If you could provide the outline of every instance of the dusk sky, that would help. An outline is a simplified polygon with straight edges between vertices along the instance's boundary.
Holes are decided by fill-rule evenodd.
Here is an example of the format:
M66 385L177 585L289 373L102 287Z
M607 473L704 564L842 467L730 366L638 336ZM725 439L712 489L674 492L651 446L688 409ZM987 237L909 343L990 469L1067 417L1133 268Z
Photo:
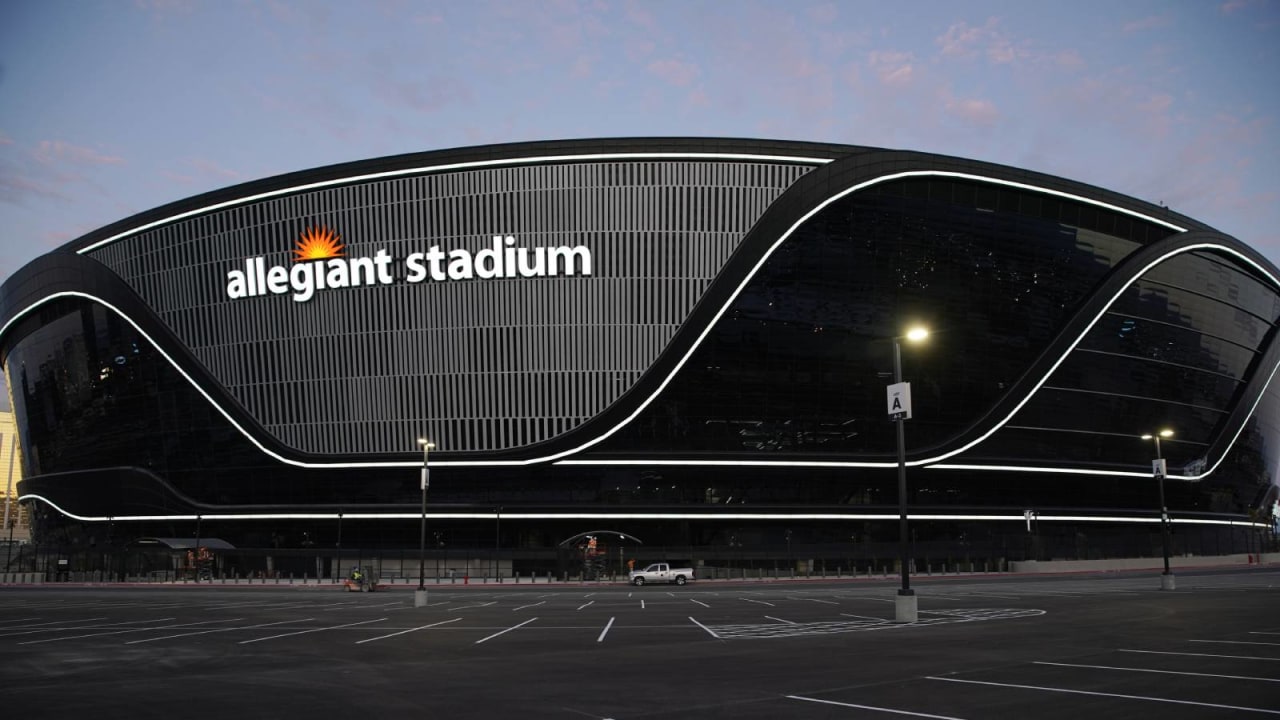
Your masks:
M5 0L0 12L0 279L35 257L98 227L165 203L221 187L292 171L392 154L514 141L625 136L718 136L821 141L927 151L1026 167L1160 202L1233 235L1280 263L1280 0L1224 0L1212 2L945 2L614 0L405 2L299 2L242 0Z

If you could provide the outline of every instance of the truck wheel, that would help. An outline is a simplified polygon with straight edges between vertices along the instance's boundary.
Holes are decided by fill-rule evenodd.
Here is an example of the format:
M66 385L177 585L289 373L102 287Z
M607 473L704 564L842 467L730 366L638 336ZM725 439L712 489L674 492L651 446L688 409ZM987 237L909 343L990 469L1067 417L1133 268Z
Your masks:
M645 581L643 577L638 577L633 580L633 584L636 586L642 586Z
M676 576L675 582L678 586L682 586L686 584L686 578L682 575Z

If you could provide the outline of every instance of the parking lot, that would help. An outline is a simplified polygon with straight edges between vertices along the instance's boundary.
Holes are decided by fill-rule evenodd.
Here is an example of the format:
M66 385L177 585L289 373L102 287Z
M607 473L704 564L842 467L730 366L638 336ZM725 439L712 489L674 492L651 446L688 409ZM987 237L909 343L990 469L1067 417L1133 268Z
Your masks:
M1157 575L919 579L920 622L893 624L895 584L881 581L745 583L699 583L683 587L598 585L452 587L430 591L428 607L413 608L413 593L404 588L371 594L343 593L336 587L41 587L0 589L0 700L15 716L68 717L92 706L94 717L296 717L355 710L382 717L738 718L1005 717L1260 717L1280 715L1280 569L1255 569L1179 575L1177 592L1161 592Z

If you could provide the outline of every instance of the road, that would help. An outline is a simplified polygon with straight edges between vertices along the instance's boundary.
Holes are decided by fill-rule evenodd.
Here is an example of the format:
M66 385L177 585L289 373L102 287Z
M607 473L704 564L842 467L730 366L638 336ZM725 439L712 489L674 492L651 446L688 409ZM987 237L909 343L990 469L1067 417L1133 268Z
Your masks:
M919 579L919 623L894 624L894 582L861 579L836 582L701 583L684 586L472 586L430 590L428 607L414 608L412 592L345 593L334 587L62 587L0 588L0 704L12 718L329 718L354 712L368 718L962 718L1223 718L1280 717L1280 567L1178 574L1178 591L1160 592L1158 574Z

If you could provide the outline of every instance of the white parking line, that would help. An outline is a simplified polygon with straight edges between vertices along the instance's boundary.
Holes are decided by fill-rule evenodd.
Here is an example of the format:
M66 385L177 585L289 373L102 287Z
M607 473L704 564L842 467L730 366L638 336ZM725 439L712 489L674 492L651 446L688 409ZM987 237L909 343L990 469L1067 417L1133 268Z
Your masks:
M338 629L355 626L384 621L389 618L379 618L379 619L363 621L334 626L316 628L289 633L241 641L239 644L249 644L269 640L321 631L334 629Z
M689 620L712 636L713 638L720 639L720 636L709 628L696 620L692 617L689 617Z
M1037 661L1032 664L1042 665L1094 669L1116 670L1123 671L1180 675L1229 679L1249 680L1280 683L1280 678L1270 678L1203 673L1139 668L1091 665Z
M744 601L770 606L768 607L776 607L776 605L772 603L752 599L748 598L738 598Z
M50 643L68 640L131 633L159 629L167 629L196 626L219 622L228 622L228 620L214 620L191 623L187 623L175 625L134 628L113 631L72 636L67 636L22 642L17 644L24 645ZM232 620L240 620L244 618L236 618ZM164 620L171 620L174 618L168 618Z
M763 616L767 619L773 620L782 623L792 625L796 625L797 623L787 620L771 616Z
M961 718L913 712L903 710L833 701L801 696L787 695L786 698L797 700L873 711L939 720L962 720Z
M640 606L642 610L645 609L645 600L642 599L641 601L641 605Z
M206 630L138 640L126 642L125 645L139 644L195 635L208 634L260 628L284 624L289 624L297 622L302 622L314 620L314 618L302 618L304 619L289 620L258 624L246 626Z
M45 629L33 630L25 630L21 632L6 633L0 634L1 637L32 634L40 632L47 632L80 629L89 629L87 628L44 628L44 626L72 623L92 622L107 619L104 617L80 619L75 620L53 621L24 626L26 628L36 627Z
M611 627L614 622L615 618L611 617L606 625L597 639L597 642L602 642Z
M1280 710L1275 710L1172 699L1166 698L1109 693L1050 687L1015 684L927 676L923 679L968 684L1035 690L1105 697L1110 697L1206 707L1276 715L1280 715Z
M703 606L703 607L707 608L711 607L709 605L705 603L695 599L691 599L691 602L693 602Z
M535 617L524 622L489 636L475 642L475 644L480 644L489 640L500 636L506 633L517 629L537 620L539 618Z
M455 618L453 619L439 622L396 632L381 636L366 639L358 641L354 644L362 644L378 640L384 639L443 625L461 620L461 618Z
M1117 649L1121 652L1183 656L1224 658L1231 659L1245 659L1267 661L1280 661L1280 658L1272 657L1242 656L1196 653L1173 652L1125 649Z
M491 602L475 605L471 605L458 607L453 609L457 610L478 608L483 607L487 607L496 604L496 601L491 601Z
M513 608L513 612L521 610L530 607L534 607L539 606L545 604L545 601L539 601L541 602L521 606L516 608Z
M579 611L591 605L596 601L592 600L578 607L577 610Z
M1241 644L1250 645L1273 646L1280 646L1280 643L1268 642L1235 641L1226 640L1200 640L1192 639L1187 642L1209 643L1226 644Z
M31 618L26 618L7 620L0 620L0 623L19 623L31 621L41 619L38 617L33 617Z
M845 613L840 613L840 615L847 617L857 618L866 620L878 622L889 622L882 618L872 616L868 616Z
M834 605L838 605L838 603L834 601L824 600L812 598L801 598L813 602Z

